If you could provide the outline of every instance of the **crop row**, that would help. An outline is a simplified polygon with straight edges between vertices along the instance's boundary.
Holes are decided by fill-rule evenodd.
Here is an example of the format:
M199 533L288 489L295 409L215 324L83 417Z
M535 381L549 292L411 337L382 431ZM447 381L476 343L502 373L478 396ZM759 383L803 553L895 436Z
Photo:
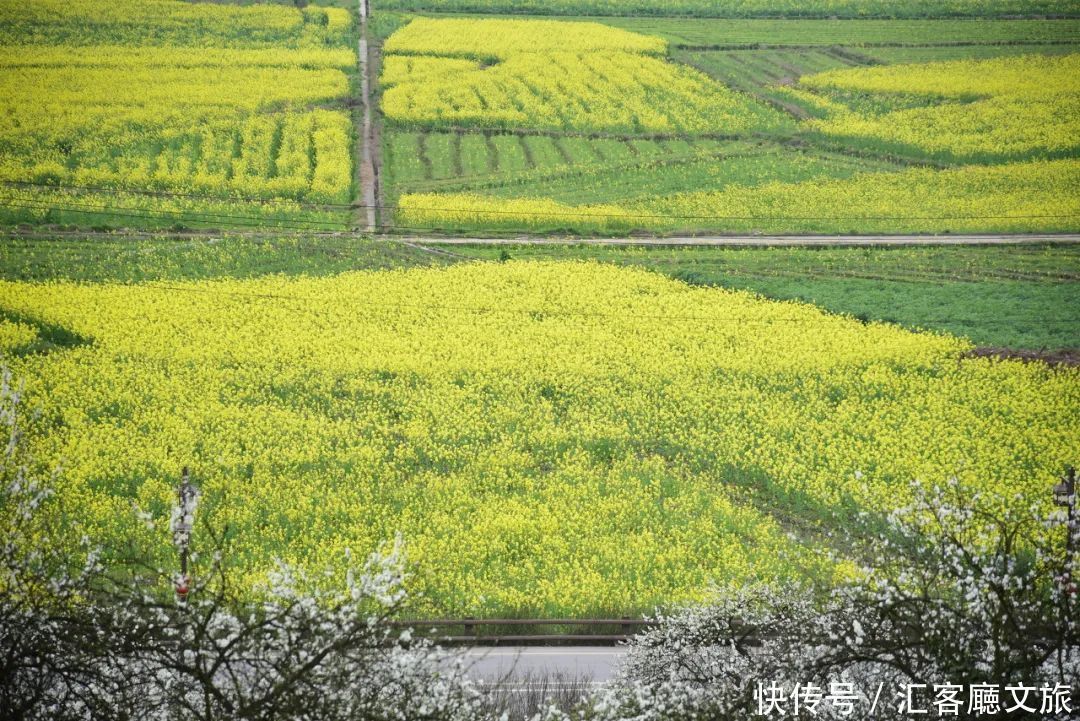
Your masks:
M682 156L663 156L622 164L608 164L574 168L572 172L533 174L500 183L461 185L461 191L478 192L506 198L543 197L570 204L595 203L634 204L644 201L653 201L689 191L721 191L730 186L753 187L770 183L795 183L811 179L846 178L861 172L896 170L896 166L883 162L784 147L741 142L732 142L707 149L703 148ZM439 188L440 192L449 192L453 186Z
M399 55L421 55L470 58L495 62L523 54L580 53L587 52L622 52L663 56L667 49L667 43L661 38L627 31L596 22L574 22L538 20L426 18L419 16L389 37L382 46L385 53Z
M0 179L70 186L170 190L211 196L282 197L331 203L348 202L352 182L350 161L351 125L344 113L322 110L284 114L244 116L212 111L175 111L157 116L149 127L132 118L122 118L114 108L77 117L66 113L57 118L71 123L29 136L5 134L14 152L0 160ZM102 122L93 129L86 127L96 119Z
M778 82L790 82L803 75L839 68L849 67L855 63L832 52L820 49L786 49L772 50L712 51L680 54L680 58L733 86L740 87L751 87L772 84Z
M263 67L295 69L353 69L356 64L355 52L346 47L321 47L296 49L276 48L236 48L117 45L24 45L3 48L0 63L5 69L26 67L37 68L97 68L152 69L213 68L220 70Z
M147 116L152 111L172 107L224 107L240 111L269 109L276 104L301 104L342 97L348 93L348 79L342 71L264 67L163 69L131 66L111 68L6 68L0 83L6 114L21 118L35 118L42 114L42 107L50 114L73 116L83 110L113 106L121 114L128 110ZM36 97L38 107L28 102Z
M722 141L698 139L647 140L491 133L418 133L396 130L389 134L384 153L384 162L393 181L405 187L479 185L525 182L570 174L574 175L600 168L625 169L629 166L660 160L682 160L700 156L716 155L731 144Z
M999 44L1080 43L1080 19L1048 20L1044 19L979 21L964 19L905 20L899 19L742 19L736 20L671 18L607 17L603 23L627 30L665 38L672 48L724 48L760 46L843 46L847 47L948 45L969 47Z
M261 181L245 185L238 180L229 187L240 197L233 200L211 176L206 189L195 185L191 194L174 193L168 190L128 191L111 188L96 190L96 186L52 187L56 178L45 178L51 182L33 186L0 184L0 224L9 225L20 223L109 228L211 228L265 230L274 229L317 231L337 230L351 226L352 218L348 209L305 205L283 196L252 200L237 188L247 187L272 193L288 190L288 181ZM182 179L190 183L190 176Z
M958 60L950 62L835 70L804 78L801 84L814 89L829 88L874 93L923 95L937 98L970 99L988 96L1019 96L1025 98L1044 98L1080 92L1080 82L1077 78L1080 67L1080 53L1058 57L1035 54L1031 55L980 60Z
M1055 44L997 44L908 47L883 47L865 48L860 51L867 56L883 64L927 63L954 60L965 60L984 59L1014 55L1036 54L1053 55L1075 52L1080 43L1080 38L1075 42Z
M730 185L750 187L772 182L794 183L815 178L846 178L860 172L896 170L897 165L868 159L748 141L680 140L625 141L574 137L462 134L413 134L394 131L387 139L384 155L387 182L394 198L403 194L426 193L447 194L482 193L491 198L547 198L566 204L603 203L623 204L695 190L720 191ZM431 216L424 223L437 223Z

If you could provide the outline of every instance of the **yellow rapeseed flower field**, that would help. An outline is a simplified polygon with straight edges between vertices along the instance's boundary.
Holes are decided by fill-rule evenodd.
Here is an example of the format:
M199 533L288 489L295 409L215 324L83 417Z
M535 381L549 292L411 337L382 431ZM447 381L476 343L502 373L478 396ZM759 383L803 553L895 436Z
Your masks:
M667 61L665 40L588 22L485 19L420 19L413 20L385 42L386 63L382 109L387 118L407 126L441 128L461 125L488 128L537 128L582 131L733 133L775 127L781 120L777 112L727 88L697 70Z
M64 35L72 44L81 45L106 36L115 44L152 45L188 45L212 43L220 46L242 44L249 46L278 47L303 47L341 40L352 25L352 12L343 8L306 7L301 10L277 4L233 5L222 3L192 3L181 0L61 0L0 0L0 34L9 33L16 44L35 44Z
M25 323L0 319L0 351L9 352L24 347L37 339L38 335L34 327Z
M662 38L640 34L593 22L570 22L551 20L416 18L385 41L384 52L391 54L426 55L504 60L523 53L544 54L555 52L627 52L661 56L667 52L667 43Z
M476 228L539 232L567 229L597 232L708 230L779 232L990 232L1069 231L1076 229L1078 166L1074 157L1080 132L1080 54L1060 56L1034 55L836 70L803 77L796 85L771 89L817 117L798 124L804 142L858 148L869 156L937 156L951 164L946 168L913 167L899 172L867 172L835 179L809 178L800 182L734 180L726 185L700 182L708 171L701 168L693 182L678 179L687 172L679 163L652 162L645 181L664 189L658 192L628 190L630 199L606 193L602 202L575 201L566 191L573 172L589 197L589 160L548 184L561 196L546 197L547 185L522 174L472 190L464 183L438 193L435 183L400 194L393 221L407 227L468 230ZM438 130L462 126L482 129L535 128L576 132L597 130L611 133L730 134L762 141L762 131L778 130L775 113L686 66L668 61L664 41L593 23L521 20L429 19L413 20L385 43L383 110L399 125ZM436 144L434 153L421 144L429 165L445 163Z
M262 578L275 556L318 568L348 547L359 553L401 530L417 568L412 584L426 599L416 613L557 615L632 611L702 595L710 582L834 573L820 551L830 520L858 509L888 509L904 502L910 479L941 480L952 477L1032 502L1045 502L1047 486L1080 445L1080 371L962 357L969 344L957 338L831 316L809 305L764 300L747 293L695 287L645 271L586 263L507 263L333 276L140 284L0 283L0 306L19 323L2 329L5 360L27 384L31 442L41 462L63 466L55 511L77 512L111 541L167 539L140 526L131 507L165 515L181 465L190 465L204 493L204 517L232 529L231 565L248 584ZM33 338L28 325L66 329L75 341L34 355L9 352ZM777 518L808 518L807 537L791 538Z
M826 119L810 121L807 126L826 135L911 147L959 158L987 156L1019 157L1029 155L1051 156L1075 153L1080 143L1080 53L1061 56L1028 55L980 60L960 60L921 64L835 70L801 78L800 86L820 91L839 90L851 92L924 97L929 105L881 113L852 110L831 113Z
M995 58L865 67L833 70L800 78L800 84L813 88L838 88L879 93L912 94L961 99L974 99L991 96L1053 97L1080 92L1080 54L1060 56L1036 55L1010 56Z
M74 2L0 3L0 18L15 31L0 49L0 180L71 186L165 190L223 198L245 196L341 203L350 201L352 182L352 123L347 111L322 107L347 98L350 92L349 73L356 68L355 49L340 43L351 22L345 10L319 10L317 16L286 7L241 8L160 0L114 3L103 0L78 0ZM34 202L43 206L62 199L39 193ZM68 31L83 22L88 23L84 34ZM94 201L115 204L115 197Z

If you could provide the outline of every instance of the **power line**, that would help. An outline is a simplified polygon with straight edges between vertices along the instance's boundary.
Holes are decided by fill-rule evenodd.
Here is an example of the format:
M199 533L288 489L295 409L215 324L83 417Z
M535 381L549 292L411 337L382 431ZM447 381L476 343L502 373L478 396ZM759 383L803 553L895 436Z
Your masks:
M293 231L306 237L335 237L347 232L351 237L366 235L331 221L307 221L303 219L280 220L273 218L250 216L202 216L182 211L159 211L135 209L125 210L98 210L88 208L104 208L108 206L92 206L73 208L53 205L37 201L16 201L0 198L0 205L30 210L42 210L99 216L172 221L177 223L190 222L222 227L227 230L248 229L259 231ZM536 232L536 228L475 228L469 229L470 233L501 238L516 235L528 235ZM392 237L396 232L424 233L445 233L447 228L394 225L385 225L376 232ZM559 238L559 242L572 243L583 239L573 236ZM291 223L308 223L308 225L295 225ZM222 218L233 218L229 220L222 222Z
M208 216L202 213L185 211L147 210L136 208L112 208L100 205L81 204L77 207L59 206L42 201L28 200L11 200L0 196L0 204L12 208L27 209L123 218L170 220L178 223L189 222L220 226L228 228L281 229L312 233L343 232L351 231L340 222L330 221L309 221L302 219L291 219L281 220L264 216ZM383 229L415 232L445 232L445 228L427 228L387 225ZM519 229L502 227L496 230L502 233L517 234L531 234L535 229ZM322 223L316 227L291 225L290 223ZM471 229L471 232L488 233L487 229Z
M689 316L646 314L623 314L557 309L527 308L500 308L489 306L475 306L421 303L356 302L350 299L350 309L358 307L382 310L420 309L485 314L512 314L536 316L572 317L625 320L696 321L711 323L769 324L774 323L816 323L839 320L853 320L848 316L834 315L822 311L822 318L782 318ZM284 300L306 303L322 303L325 299L316 297L274 293L251 293L173 284L152 281L147 283L115 285L136 288L153 288L162 290L209 294L242 299L267 300ZM984 325L1014 325L1010 323L989 323L974 318L921 318L918 323L980 323ZM1035 319L1019 316L1012 319L1016 322L1044 324L1080 324L1080 319ZM316 309L306 309L306 312L322 313Z
M4 180L0 183L11 186L47 189L61 191L73 190L83 192L124 195L142 195L155 197L183 198L224 202L239 202L263 204L284 201L301 207L316 208L333 208L348 209L355 208L355 204L323 203L313 203L280 197L271 198L248 196L216 196L161 190L75 185L64 185L15 180Z
M209 218L231 220L252 220L259 221L268 219L267 216L254 216L225 214L206 211L196 211L190 214L188 211L132 207L119 207L90 203L83 203L76 201L67 201L65 206L55 206L45 201L27 199L0 197L0 202L12 202L36 205L45 209L66 210L73 212L82 212L78 209L85 208L104 212L113 211L132 212L144 214L151 218L154 213L170 218L179 214L186 215L196 215L203 218ZM320 226L329 225L340 225L338 221L296 218L289 218L289 222ZM74 210L68 206L76 206Z
M370 204L356 203L344 206L328 205L323 207L338 207L352 209L369 209L443 212L448 213L465 214L557 217L611 218L629 220L643 219L698 220L793 220L797 221L858 220L887 221L922 220L990 220L1013 219L1054 219L1080 217L1080 213L1048 214L964 215L920 216L908 215L791 216L775 215L698 215L643 213L608 213L577 211L523 211L437 206L412 208L398 204ZM173 195L162 191L142 191L93 188L86 186L65 186L29 183L22 181L2 181L6 183L17 182L24 185L55 190L75 189L105 193L128 193L162 195L166 197ZM228 198L187 194L177 194L175 196L219 202L229 202ZM268 202L263 200L242 200L237 202ZM224 217L246 217L242 216L219 216Z
M23 202L0 198L0 203L7 207L31 210L41 210L101 216L159 220L184 221L244 228L276 228L299 231L330 231L336 228L343 229L342 224L331 221L310 221L302 219L279 219L251 216L213 216L199 215L182 211L158 211L133 208L129 209L108 209L109 206L64 207L33 201ZM219 222L219 218L226 218L225 222ZM303 223L306 225L293 225L293 223Z
M0 198L0 204L10 208L27 209L123 218L170 220L178 223L189 222L221 226L228 228L275 229L314 232L355 232L339 221L308 220L301 218L280 219L264 216L246 216L219 214L209 214L185 211L150 210L136 208L118 208L102 205L80 204L76 207L60 206L41 201ZM376 229L375 233L398 232L421 232L442 233L455 229L451 223L443 227L385 224ZM536 233L538 229L507 226L467 227L459 228L470 233L525 235ZM1000 216L1004 218L1069 217L1080 217L1080 213L1061 216ZM753 220L785 219L778 216L773 217L759 216ZM573 242L573 237L567 237L566 242ZM988 219L995 216L980 216Z

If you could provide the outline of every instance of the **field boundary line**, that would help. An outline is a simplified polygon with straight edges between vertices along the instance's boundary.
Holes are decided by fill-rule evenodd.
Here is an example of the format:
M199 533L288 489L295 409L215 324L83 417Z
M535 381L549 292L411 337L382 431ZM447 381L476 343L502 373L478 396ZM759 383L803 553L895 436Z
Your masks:
M893 20L905 22L918 21L1007 21L1080 20L1080 14L1016 14L994 15L931 15L899 18L883 17L837 16L825 14L815 15L753 15L749 16L674 14L638 15L630 14L570 13L481 12L443 8L388 8L389 12L420 14L433 17L446 16L450 17L467 16L493 16L505 19L550 19L570 21L595 18L643 20L656 21L672 20L683 21L710 20L736 21L777 20L793 20L886 21Z
M704 44L680 43L671 43L668 49L696 52L744 51L761 50L794 50L839 48L935 48L997 46L1059 46L1080 45L1080 38L1069 39L1014 40L986 41L971 40L926 42L861 42L781 43L775 44L762 42Z
M999 235L777 235L637 237L603 238L551 237L524 236L495 238L465 237L407 236L409 241L435 245L569 245L678 246L868 246L941 245L999 245L1053 243L1062 244L1080 244L1080 234L1003 234Z
M404 132L434 134L432 133L467 135L512 135L522 137L578 138L627 141L640 140L704 140L733 141L753 139L762 139L767 140L786 136L764 133L746 133L742 134L720 133L632 133L562 129L528 128L515 127L483 128L475 126L431 125L392 121L389 126L393 129Z

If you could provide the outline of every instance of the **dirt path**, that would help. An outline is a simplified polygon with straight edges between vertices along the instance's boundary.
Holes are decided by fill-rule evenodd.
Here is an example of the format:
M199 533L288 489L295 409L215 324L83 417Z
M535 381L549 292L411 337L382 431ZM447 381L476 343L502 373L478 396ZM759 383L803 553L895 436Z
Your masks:
M1080 244L1080 233L1049 233L1043 234L910 235L775 235L649 236L597 238L553 235L522 235L497 237L384 234L376 237L388 243L410 243L429 246L479 245L592 245L650 246L790 246L906 246L1065 244ZM328 231L312 230L209 228L177 231L118 228L105 230L88 228L70 229L61 226L29 227L0 229L0 238L42 239L102 237L117 240L241 237L256 240L292 237L315 238L354 238L357 232L348 230Z
M358 52L361 84L362 118L358 141L360 146L359 159L360 200L362 205L360 209L361 226L365 231L372 232L376 229L377 185L377 173L374 160L373 148L375 144L372 117L372 96L368 34L369 0L359 0L360 34Z

